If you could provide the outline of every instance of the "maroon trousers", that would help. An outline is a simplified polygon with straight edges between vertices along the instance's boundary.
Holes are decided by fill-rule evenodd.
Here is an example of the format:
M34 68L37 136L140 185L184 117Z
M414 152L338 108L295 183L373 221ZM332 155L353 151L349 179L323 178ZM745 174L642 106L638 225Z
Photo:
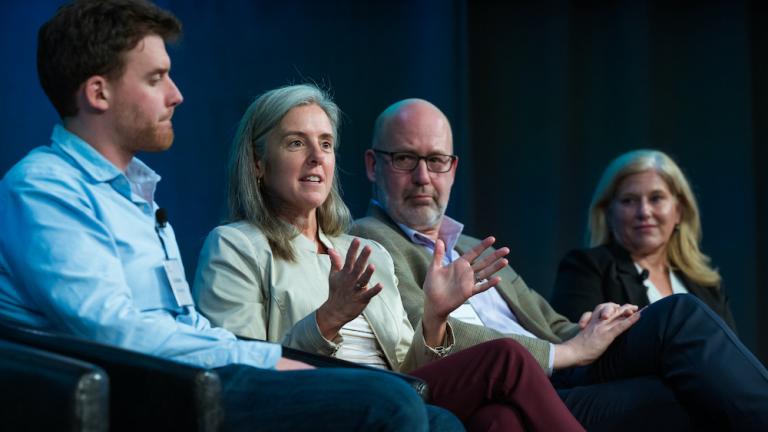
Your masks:
M585 431L561 401L545 373L526 349L512 339L499 339L471 347L431 363L409 373L424 380L429 386L430 403L448 409L456 415L470 431Z

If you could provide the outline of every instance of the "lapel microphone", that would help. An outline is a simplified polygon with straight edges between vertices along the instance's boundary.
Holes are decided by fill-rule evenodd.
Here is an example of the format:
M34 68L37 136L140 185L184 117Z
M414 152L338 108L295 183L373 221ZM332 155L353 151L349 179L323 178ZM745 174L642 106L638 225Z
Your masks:
M155 218L156 222L155 231L161 244L166 260L170 259L169 257L165 242L160 232L160 228L165 228L168 222L167 211L163 208L158 208L155 213Z
M166 209L162 208L158 208L155 213L155 216L156 222L159 228L165 228L167 224L168 220L167 212Z

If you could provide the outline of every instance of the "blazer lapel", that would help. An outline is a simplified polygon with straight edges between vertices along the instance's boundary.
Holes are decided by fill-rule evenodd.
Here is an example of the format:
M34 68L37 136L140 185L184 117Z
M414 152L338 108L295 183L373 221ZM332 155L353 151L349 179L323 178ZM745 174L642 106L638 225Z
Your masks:
M530 300L526 300L527 293L518 291L519 289L531 290L522 281L516 282L520 277L511 266L507 265L496 274L501 277L502 281L496 286L496 289L516 318L518 322L523 328L539 338L557 343L561 342L562 338L555 334L549 326L546 319L536 319L532 314L536 315L540 310L537 305L531 304ZM456 247L458 252L462 253L477 244L478 240L462 235ZM493 252L487 251L483 255L492 253Z
M538 321L532 319L527 311L525 306L514 288L513 281L510 277L515 278L520 277L513 271L504 271L511 268L508 266L497 273L503 279L496 287L497 290L515 316L522 327L538 337L542 339L551 340L559 338L547 327L539 325Z
M647 289L643 283L639 274L628 252L619 245L613 243L609 245L608 249L615 260L616 272L616 276L626 296L628 303L643 307L648 305Z
M698 284L689 279L682 271L675 271L675 275L679 278L689 293L699 298L710 306L714 310L719 313L722 312L714 306L718 304L718 300L716 296L714 296L712 290Z

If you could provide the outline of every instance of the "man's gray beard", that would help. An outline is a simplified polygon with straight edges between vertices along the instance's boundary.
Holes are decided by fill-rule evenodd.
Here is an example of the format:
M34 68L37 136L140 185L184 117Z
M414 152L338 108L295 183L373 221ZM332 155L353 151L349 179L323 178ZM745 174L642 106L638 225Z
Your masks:
M412 228L422 230L435 228L439 226L446 209L430 207L428 209L420 208L408 208L404 213L408 220L404 224Z
M417 208L408 207L403 210L401 206L401 215L405 220L398 220L393 213L386 192L383 188L376 185L376 199L383 207L388 215L397 223L403 224L415 230L423 230L433 228L439 226L445 213L447 206L442 208L435 203L436 211L431 207L427 210L431 213L437 213L434 218L426 218L419 214L426 210L421 208Z

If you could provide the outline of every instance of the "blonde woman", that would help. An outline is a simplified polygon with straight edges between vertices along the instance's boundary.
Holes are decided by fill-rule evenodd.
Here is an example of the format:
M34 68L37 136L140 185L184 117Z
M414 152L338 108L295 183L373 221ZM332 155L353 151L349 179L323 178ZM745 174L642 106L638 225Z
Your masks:
M721 276L709 263L709 258L700 251L701 227L698 207L688 182L678 165L665 153L654 150L636 150L621 155L609 164L597 186L590 208L588 232L591 249L571 251L560 263L551 305L558 311L576 322L584 312L593 310L596 305L607 302L635 304L642 307L673 294L689 293L699 298L718 314L734 330L735 326L727 297L721 286Z

